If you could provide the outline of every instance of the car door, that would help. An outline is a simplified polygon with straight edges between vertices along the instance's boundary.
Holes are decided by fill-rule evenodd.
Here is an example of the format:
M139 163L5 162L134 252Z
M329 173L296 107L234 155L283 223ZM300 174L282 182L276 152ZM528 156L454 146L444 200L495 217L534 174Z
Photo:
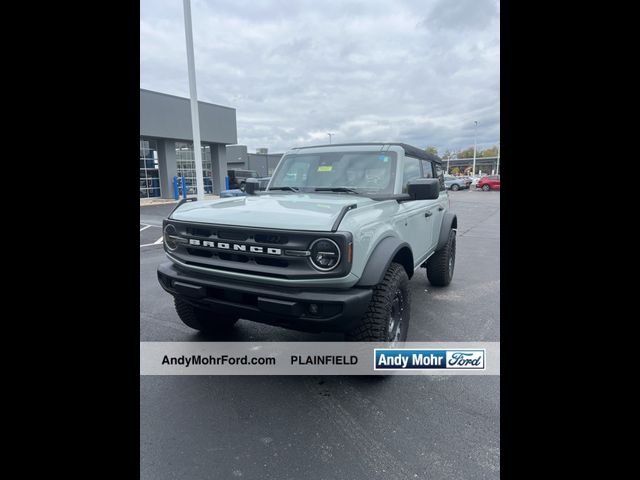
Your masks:
M413 200L403 202L399 204L399 214L395 224L400 237L410 244L413 254L415 263L419 262L427 255L433 242L432 234L433 228L433 217L432 208L437 202L433 200ZM407 193L407 184L409 181L423 176L421 161L417 158L405 156L403 168L403 193Z

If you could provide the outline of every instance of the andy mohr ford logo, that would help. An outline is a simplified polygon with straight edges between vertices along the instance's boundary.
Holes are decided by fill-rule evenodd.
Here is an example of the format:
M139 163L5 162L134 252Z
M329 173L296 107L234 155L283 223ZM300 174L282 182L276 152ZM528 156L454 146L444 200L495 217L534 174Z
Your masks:
M418 369L474 369L485 370L485 363L486 353L485 349L451 350L404 349L375 349L374 354L375 359L374 370L395 370Z

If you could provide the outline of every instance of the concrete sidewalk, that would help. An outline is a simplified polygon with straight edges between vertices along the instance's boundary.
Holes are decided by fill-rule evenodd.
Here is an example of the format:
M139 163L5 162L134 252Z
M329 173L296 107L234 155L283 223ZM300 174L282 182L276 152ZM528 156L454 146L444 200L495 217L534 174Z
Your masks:
M178 202L173 199L157 198L140 198L140 206L160 205L167 204L174 204ZM204 199L207 200L214 200L221 198L217 195L209 194L205 194Z

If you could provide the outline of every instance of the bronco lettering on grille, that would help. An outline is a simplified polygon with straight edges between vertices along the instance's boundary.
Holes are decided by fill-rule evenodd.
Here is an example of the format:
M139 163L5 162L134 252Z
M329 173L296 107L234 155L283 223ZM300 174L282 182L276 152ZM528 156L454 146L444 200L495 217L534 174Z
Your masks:
M247 247L249 247L249 253L260 253L272 255L281 255L282 251L280 248L266 247L252 245L236 244L227 242L207 241L203 241L196 239L189 239L189 244L196 246L207 247L219 249L236 251L247 252Z

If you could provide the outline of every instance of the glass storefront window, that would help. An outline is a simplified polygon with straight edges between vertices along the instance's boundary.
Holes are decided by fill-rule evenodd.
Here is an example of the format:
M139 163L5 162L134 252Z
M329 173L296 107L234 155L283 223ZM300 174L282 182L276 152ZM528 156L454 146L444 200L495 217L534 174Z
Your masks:
M180 142L176 142L176 153L177 175L180 177L185 177L185 181L188 195L193 195L197 194L195 163L195 158L192 143ZM201 147L202 151L203 171L203 175L205 194L209 194L213 193L212 176L212 171L211 150L209 144ZM181 182L179 182L179 189L181 197L183 195Z
M140 138L140 198L161 197L158 164L158 154L157 141L153 139Z

